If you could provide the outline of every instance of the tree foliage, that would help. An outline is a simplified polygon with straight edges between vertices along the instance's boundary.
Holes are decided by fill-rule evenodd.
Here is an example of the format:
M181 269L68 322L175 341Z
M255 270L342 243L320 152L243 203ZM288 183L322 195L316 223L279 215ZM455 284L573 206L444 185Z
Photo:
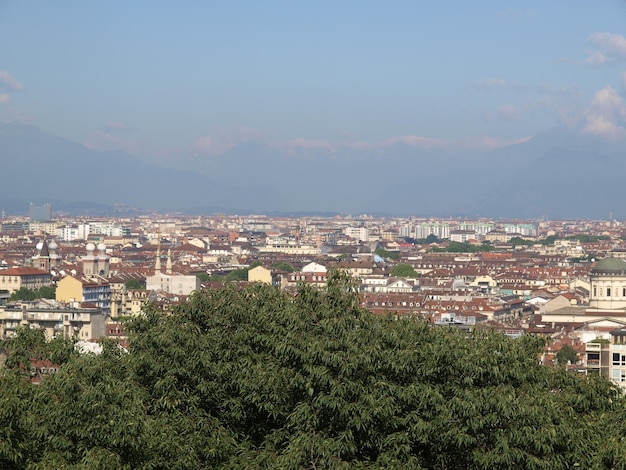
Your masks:
M578 355L576 351L568 344L564 344L555 355L558 362L558 364L565 365L569 363L572 364L576 364L578 360Z
M492 251L496 248L488 244L480 244L478 245L466 242L460 242L450 241L446 247L438 248L433 248L432 251L435 252L463 253L485 252Z
M11 301L22 300L27 301L31 301L37 299L54 299L56 294L56 289L51 286L43 286L38 289L34 290L24 287L22 287L12 293L9 299Z
M124 285L125 285L126 289L132 290L145 289L145 283L140 281L140 280L133 278L131 278L126 281Z
M414 277L412 278L418 277L418 273L415 270L410 264L404 263L399 263L393 267L391 272L391 276L398 277Z
M279 261L272 264L272 268L290 273L297 271L298 271L298 269L289 263L284 261Z
M399 252L390 251L383 248L379 248L375 250L375 253L381 257L381 258L395 260L400 259L401 256Z
M169 316L152 309L126 323L131 348L127 354L107 342L102 355L63 356L61 370L36 387L7 370L0 377L0 467L7 468L372 468L520 469L624 468L626 430L625 401L609 382L597 376L581 377L537 364L544 340L528 336L513 340L489 330L476 329L470 336L454 329L433 327L422 320L375 316L361 308L354 283L345 275L332 270L326 290L301 284L295 296L263 284L196 292ZM48 355L43 341L30 330L21 330L16 338L2 343L11 353L30 354L28 344Z

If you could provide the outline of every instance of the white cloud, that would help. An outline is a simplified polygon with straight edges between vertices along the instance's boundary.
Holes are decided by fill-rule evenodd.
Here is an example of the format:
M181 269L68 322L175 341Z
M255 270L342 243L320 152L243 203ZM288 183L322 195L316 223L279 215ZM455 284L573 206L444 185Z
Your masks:
M132 154L137 154L141 153L137 144L132 140L121 138L102 129L98 129L89 136L87 140L83 142L84 146L97 150L120 150Z
M515 106L511 105L503 105L498 110L497 116L500 121L514 121L520 119L520 112Z
M288 141L280 146L285 149L290 153L294 153L297 149L304 150L325 150L329 152L335 152L337 149L337 145L328 141L318 140L314 140L301 138L297 138Z
M616 90L609 86L595 93L590 105L584 113L586 123L582 131L586 133L611 139L620 139L626 137L626 104L623 99Z
M442 148L446 146L446 141L441 139L437 139L426 137L414 135L407 136L401 136L393 137L382 142L381 146L386 146L393 145L398 143L402 143L408 145L424 148Z
M590 46L586 51L586 57L583 63L587 65L595 66L608 64L626 60L626 39L622 34L603 32L598 32L590 35L587 42Z
M7 89L13 91L18 91L24 89L24 85L18 81L11 75L7 72L3 71L0 71L0 88Z
M240 143L260 140L261 134L258 130L242 126L235 126L230 128L218 128L213 137L209 135L198 138L192 145L192 150L195 155L219 155L234 147Z
M4 104L9 103L10 100L10 96L7 94L0 94L0 104Z
M518 107L509 104L501 106L495 111L486 111L481 114L482 120L486 122L498 121L503 122L510 122L519 120L522 114L526 109L528 105Z
M479 89L486 90L496 90L500 89L515 90L519 90L523 87L517 82L513 82L498 78L485 78L474 82L474 86Z

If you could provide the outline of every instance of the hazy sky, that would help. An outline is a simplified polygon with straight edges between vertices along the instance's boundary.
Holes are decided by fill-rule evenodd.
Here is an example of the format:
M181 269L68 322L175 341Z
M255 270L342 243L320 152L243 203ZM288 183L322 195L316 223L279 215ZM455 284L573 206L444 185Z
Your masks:
M626 135L626 4L624 0L460 1L446 2L406 1L179 1L46 1L0 0L0 121L21 120L67 138L97 148L120 148L142 154L172 155L197 152L218 153L239 142L251 140L286 147L357 146L402 140L419 145L492 147L529 136L562 123L584 132L618 140Z

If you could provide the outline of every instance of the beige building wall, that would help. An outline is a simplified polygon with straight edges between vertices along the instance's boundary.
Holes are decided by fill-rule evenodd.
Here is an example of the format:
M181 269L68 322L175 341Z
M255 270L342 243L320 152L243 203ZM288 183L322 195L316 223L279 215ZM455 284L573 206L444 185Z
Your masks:
M248 282L258 282L272 285L272 275L271 271L267 269L262 266L258 266L253 268L248 271Z
M56 300L59 302L67 302L74 301L81 302L83 297L83 285L81 281L71 276L67 276L58 282L56 290Z

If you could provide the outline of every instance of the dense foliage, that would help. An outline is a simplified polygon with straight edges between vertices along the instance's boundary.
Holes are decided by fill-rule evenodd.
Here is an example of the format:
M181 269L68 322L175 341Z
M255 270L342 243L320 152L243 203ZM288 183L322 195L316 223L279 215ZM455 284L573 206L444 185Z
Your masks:
M376 251L374 252L382 258L390 260L396 260L400 259L401 256L399 252L391 251L387 250L383 248L379 248L375 250Z
M469 336L452 328L436 328L419 319L396 320L373 315L362 309L352 284L341 274L333 271L326 291L302 285L295 296L259 283L239 290L234 284L217 291L198 292L170 316L152 310L126 324L131 346L128 354L108 342L102 355L76 355L69 341L43 342L40 333L25 329L15 338L3 342L10 358L0 379L0 468L319 468L561 469L570 468L624 468L626 460L626 418L623 399L609 382L595 376L583 377L537 365L543 342L530 336L512 340L492 331L478 330ZM24 362L31 356L48 356L61 365L60 370L37 387L30 384Z
M391 276L398 277L414 277L412 278L418 277L418 273L415 270L410 264L404 263L399 263L394 266L391 272Z
M495 248L490 245L485 243L479 244L475 244L467 242L459 242L451 241L445 247L437 248L437 247L432 249L433 252L463 253L468 253L485 252L494 251Z
M125 285L126 289L133 290L141 289L145 289L145 283L139 280L134 278L131 278L126 281L124 285Z
M24 287L17 290L12 293L9 299L11 301L21 300L30 301L37 299L54 299L56 294L56 289L51 286L43 286L35 290Z

